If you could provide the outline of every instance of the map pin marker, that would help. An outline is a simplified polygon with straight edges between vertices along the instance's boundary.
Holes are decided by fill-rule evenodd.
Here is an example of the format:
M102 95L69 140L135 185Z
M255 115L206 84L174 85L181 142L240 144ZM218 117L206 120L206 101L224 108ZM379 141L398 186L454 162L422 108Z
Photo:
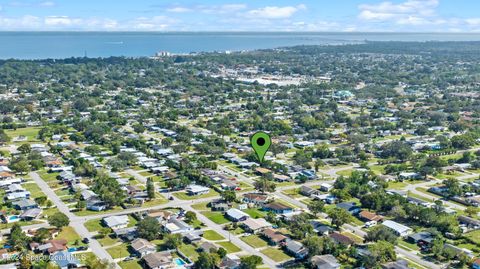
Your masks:
M255 152L260 163L262 163L265 155L271 145L271 140L270 136L266 133L261 131L256 133L250 138L251 145Z

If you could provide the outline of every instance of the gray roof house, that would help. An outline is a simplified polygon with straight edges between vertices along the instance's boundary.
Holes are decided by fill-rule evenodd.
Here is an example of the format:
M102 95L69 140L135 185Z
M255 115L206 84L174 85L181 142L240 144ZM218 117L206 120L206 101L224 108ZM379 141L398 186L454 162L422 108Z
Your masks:
M341 266L338 261L333 255L329 254L327 255L317 255L313 256L310 260L311 265L312 263L313 268L320 269L337 269L341 267Z

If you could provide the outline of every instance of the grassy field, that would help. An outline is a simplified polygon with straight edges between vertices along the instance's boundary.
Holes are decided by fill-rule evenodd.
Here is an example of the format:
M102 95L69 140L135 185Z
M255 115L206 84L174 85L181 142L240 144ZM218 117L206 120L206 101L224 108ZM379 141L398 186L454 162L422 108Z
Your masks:
M227 250L228 253L233 253L241 251L241 249L232 243L228 241L223 241L225 242L218 242L219 245Z
M346 169L348 170L344 170L336 172L336 174L340 176L344 176L347 177L351 175L353 171L353 169Z
M203 237L208 240L215 241L222 240L226 239L223 236L212 230L207 230L205 231L204 232Z
M48 173L47 171L43 170L42 170L38 172L38 173L42 179L46 182L54 181L58 180L55 178L60 174L58 173Z
M252 218L261 218L266 216L266 212L260 211L259 209L255 208L251 208L243 210L243 212L248 214Z
M63 227L62 230L56 238L57 239L64 239L68 241L68 245L71 246L76 244L74 243L79 243L79 245L85 245L81 242L81 238L80 237L75 231L72 227L68 226L67 227Z
M394 189L398 190L403 189L407 186L407 183L403 182L391 181L389 182L388 183L388 189Z
M115 246L107 249L107 252L115 259L122 258L130 256L130 252L128 250L128 245L126 244L120 244L122 245Z
M198 195L193 196L189 195L185 192L177 192L173 194L173 195L179 199L184 200L194 200L198 199L211 197L219 195L219 193L212 189L210 189L209 193Z
M195 261L198 259L199 254L196 250L196 248L194 245L188 244L182 244L179 248L180 251L192 260Z
M27 139L27 141L19 141L18 143L34 142L38 142L39 141L37 137L38 134L40 129L39 127L29 127L25 128L20 128L16 130L6 130L6 134L13 139L16 137L21 136L25 136Z
M117 240L119 239L114 238L109 235L106 236L106 237L99 239L98 238L99 243L103 246L110 246L115 244L121 241Z
M480 230L474 230L476 231L472 231L465 234L464 236L472 241L477 244L480 244Z
M219 212L210 212L206 211L208 212L202 212L203 216L204 215L210 220L217 224L224 224L229 222L229 220L224 217L223 213Z
M89 232L93 232L97 231L97 232L102 228L104 227L101 222L103 222L102 221L98 219L93 219L95 220L90 220L86 222L85 221L85 226Z
M118 265L123 269L142 269L142 267L139 262L140 261L132 260L130 261L124 261L118 262Z
M192 209L193 208L200 211L205 211L209 210L208 206L207 208L208 202L202 202L204 203L200 203L192 205Z
M42 191L38 186L37 184L31 183L27 183L29 184L25 184L21 185L28 191L30 191L31 195L31 198L34 199L45 195Z
M269 247L262 250L261 251L262 253L276 262L282 262L287 260L291 258L290 256L286 254L281 250L274 248Z
M255 248L267 247L268 243L256 235L249 235L251 236L241 237L240 239L249 245Z

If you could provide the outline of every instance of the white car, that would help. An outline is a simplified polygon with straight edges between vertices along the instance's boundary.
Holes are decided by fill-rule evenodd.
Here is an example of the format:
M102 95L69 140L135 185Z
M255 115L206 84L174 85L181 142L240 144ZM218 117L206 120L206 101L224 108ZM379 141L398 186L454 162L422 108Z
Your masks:
M366 222L364 226L365 228L369 228L378 224L377 223L376 221L369 221L367 222Z

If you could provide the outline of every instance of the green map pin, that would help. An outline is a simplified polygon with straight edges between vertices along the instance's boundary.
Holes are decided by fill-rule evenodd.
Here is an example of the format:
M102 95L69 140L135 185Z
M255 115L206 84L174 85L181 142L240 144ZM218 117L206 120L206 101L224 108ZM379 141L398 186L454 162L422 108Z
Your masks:
M261 131L256 133L250 138L251 145L255 152L260 163L262 163L265 156L268 150L271 145L271 140L270 136L266 133Z

